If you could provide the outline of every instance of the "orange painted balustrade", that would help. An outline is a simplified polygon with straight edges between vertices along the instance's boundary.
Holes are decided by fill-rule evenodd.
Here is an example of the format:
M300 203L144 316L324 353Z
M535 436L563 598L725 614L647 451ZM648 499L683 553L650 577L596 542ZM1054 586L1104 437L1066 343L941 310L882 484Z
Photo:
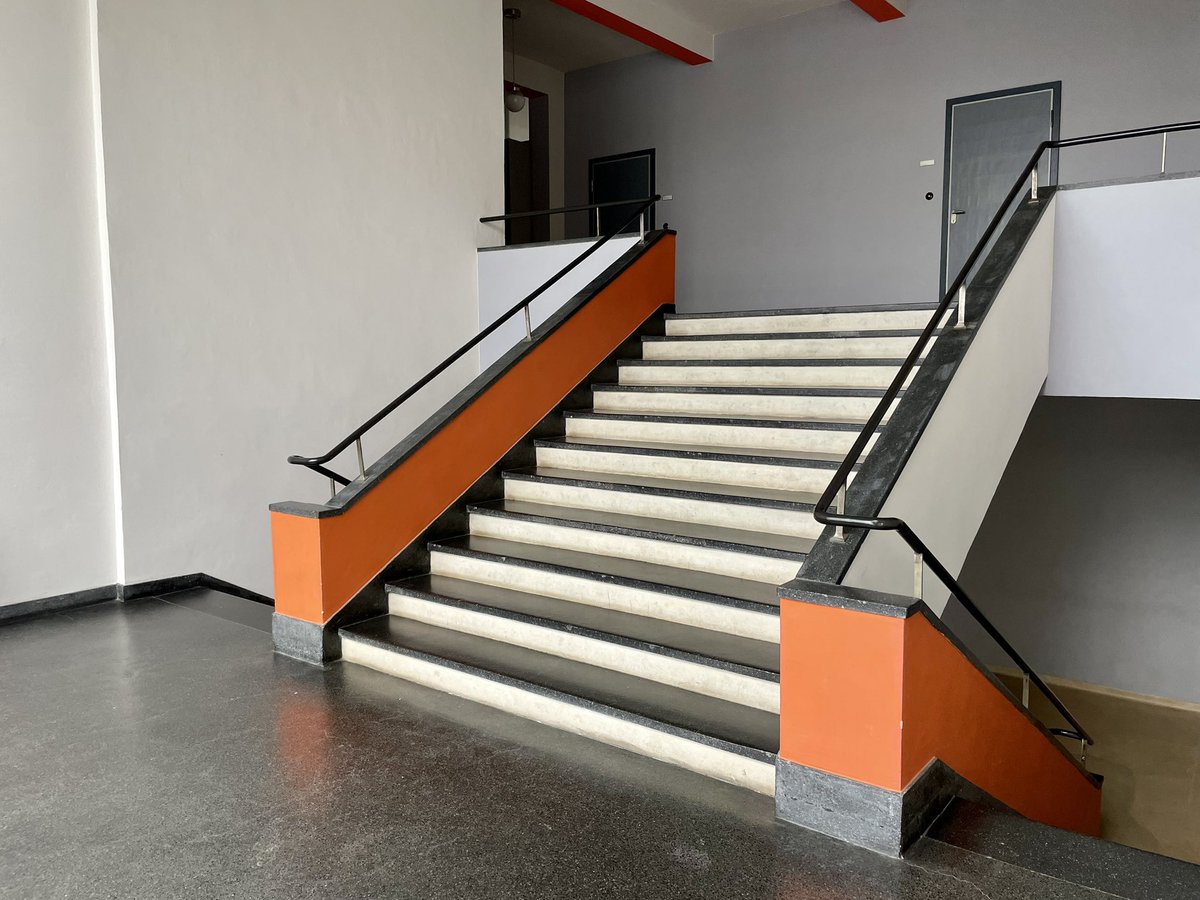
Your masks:
M371 476L371 482L350 504L315 506L287 504L271 513L277 614L322 626L435 521L660 307L674 302L675 234L663 233L620 273L545 335L538 337L509 368L490 380L481 375L479 391L465 405L386 473Z

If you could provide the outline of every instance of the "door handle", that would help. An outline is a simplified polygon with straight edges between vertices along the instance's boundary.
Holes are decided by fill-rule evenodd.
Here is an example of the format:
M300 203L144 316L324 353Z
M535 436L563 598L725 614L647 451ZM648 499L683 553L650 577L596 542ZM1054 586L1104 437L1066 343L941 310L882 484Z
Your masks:
M950 215L950 224L956 224L958 216L966 214L966 210L957 209L959 210L951 210Z

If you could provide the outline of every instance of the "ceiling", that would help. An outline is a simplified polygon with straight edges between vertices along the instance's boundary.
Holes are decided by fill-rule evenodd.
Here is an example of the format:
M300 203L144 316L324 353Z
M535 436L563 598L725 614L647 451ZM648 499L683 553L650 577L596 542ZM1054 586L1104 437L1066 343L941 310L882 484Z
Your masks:
M516 24L516 42L518 55L566 72L641 54L652 52L648 47L555 4L549 0L505 0L505 4L521 9L522 17ZM703 29L715 34L759 24L835 3L841 0L645 0L690 20ZM505 51L510 51L507 23L505 33Z
M522 15L515 25L516 52L519 56L542 63L560 71L567 72L653 51L649 47L546 0L506 0L505 5L520 8ZM508 22L505 22L504 47L507 54L510 50ZM510 62L505 56L505 71L508 78Z

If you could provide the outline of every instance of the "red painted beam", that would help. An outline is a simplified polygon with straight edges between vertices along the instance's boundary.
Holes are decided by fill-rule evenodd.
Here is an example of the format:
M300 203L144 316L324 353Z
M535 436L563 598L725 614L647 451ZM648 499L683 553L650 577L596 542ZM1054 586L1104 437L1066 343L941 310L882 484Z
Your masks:
M551 0L556 4L667 55L692 65L708 63L710 59L597 5L589 0Z
M885 22L903 17L905 13L897 4L888 0L851 0L854 4L874 18L877 22Z

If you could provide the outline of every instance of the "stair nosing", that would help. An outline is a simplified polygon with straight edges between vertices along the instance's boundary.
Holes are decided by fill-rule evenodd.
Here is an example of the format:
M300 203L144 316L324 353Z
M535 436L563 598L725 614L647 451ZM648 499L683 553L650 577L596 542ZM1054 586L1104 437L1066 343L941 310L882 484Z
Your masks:
M840 461L814 458L728 453L704 450L693 450L682 444L679 449L639 447L628 444L596 444L574 439L570 440L548 438L534 440L535 448L542 447L550 449L577 449L592 452L609 452L669 458L681 457L722 462L836 470L841 465ZM761 448L743 448L750 450Z
M633 367L640 366L663 367L677 366L694 367L708 366L713 367L855 367L853 366L898 368L906 361L901 358L874 358L830 357L828 358L803 358L787 359L781 358L731 359L621 359L617 361L618 367ZM918 365L924 360L918 360Z
M497 518L519 519L580 530L597 531L631 537L736 553L748 556L765 557L802 564L808 554L804 551L791 551L715 539L697 538L670 532L591 522L570 518L496 508L493 504L503 504L509 501L503 499L482 503L469 504L467 508L468 514L476 513ZM535 505L550 506L532 501L515 501ZM572 507L563 506L554 508L568 510ZM579 510L589 512L601 512L593 510ZM619 512L610 515L626 515ZM672 521L664 519L664 523Z
M436 541L429 544L430 553L439 552L468 557L484 557L507 564L554 573L587 581L606 581L620 587L663 594L776 617L779 615L779 606L680 586L619 575L557 563L550 563L519 556L513 556L477 549L450 546L447 541ZM732 576L714 575L736 581L741 581L766 587L762 582L752 582ZM575 554L579 551L560 550L560 552Z
M923 329L849 329L821 332L732 333L669 335L645 335L640 338L643 343L689 342L750 341L809 340L821 340L867 338L888 338L917 337L923 333Z
M775 308L771 309L689 313L665 313L665 319L672 320L739 318L797 315L817 315L928 311L932 313L938 306L937 301L936 302L912 303L823 307Z
M713 386L695 385L646 385L610 383L591 384L592 392L611 393L669 393L725 395L734 396L746 395L759 396L881 399L886 391L882 388L814 387L777 387L722 385Z
M726 502L737 505L760 506L792 510L799 512L810 511L815 507L815 502L793 501L749 497L743 495L705 492L680 488L663 487L604 481L585 477L591 473L579 469L578 477L568 477L540 473L537 467L509 470L502 473L504 479L511 478L515 480L565 482L579 487L624 492L658 494L703 502ZM681 484L696 484L696 482L681 482Z
M678 726L615 706L598 702L579 695L515 677L485 667L462 662L356 633L351 625L338 630L342 638L367 644L375 648L408 656L435 665L445 666L465 674L472 675L499 682L517 690L526 691L640 725L756 761L773 764L778 754Z
M402 593L408 596L485 615L490 615L534 626L663 656L689 663L705 666L771 683L779 683L779 674L763 669L729 661L718 657L695 653L615 633L562 622L552 619L443 595L404 586L403 582L394 582L385 586L388 593ZM480 636L489 641L497 639ZM592 663L581 663L587 665L596 665Z
M591 409L587 410L568 410L564 412L564 418L597 421L616 420L651 423L680 424L703 424L707 425L756 428L775 428L797 430L851 432L856 433L861 431L866 421L858 423L843 420L747 418L709 415L704 414L690 415L675 412L661 413L637 410L626 411L622 410L607 411Z

